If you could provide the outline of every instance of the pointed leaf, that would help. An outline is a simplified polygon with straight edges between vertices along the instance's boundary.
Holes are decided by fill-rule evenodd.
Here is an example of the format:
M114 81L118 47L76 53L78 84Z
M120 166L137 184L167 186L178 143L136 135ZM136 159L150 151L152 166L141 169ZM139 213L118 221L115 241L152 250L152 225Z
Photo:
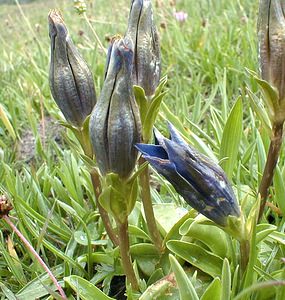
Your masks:
M74 275L67 277L64 278L64 281L68 283L68 284L76 293L82 300L88 300L92 299L101 300L114 300L114 298L109 297L105 294L99 289L88 281L81 277Z
M194 287L181 266L173 255L170 254L169 257L171 265L171 267L175 275L176 280L178 287L180 296L180 300L188 300L190 299L195 300L199 300L199 298L196 292Z
M171 240L167 242L168 249L188 262L204 272L214 277L220 276L222 271L223 261L219 256L215 255L201 247L192 243L185 242L181 241Z
M207 288L201 298L201 300L221 300L221 282L219 278L217 277L216 277Z
M221 283L222 287L222 291L221 300L226 300L230 299L231 289L231 272L229 262L227 258L225 258L223 263L222 274Z
M220 159L228 158L222 162L221 165L225 171L231 181L233 170L237 163L237 155L239 150L239 146L242 135L242 123L243 119L242 106L242 101L241 97L239 97L231 111L226 123L223 133L221 144L220 155Z

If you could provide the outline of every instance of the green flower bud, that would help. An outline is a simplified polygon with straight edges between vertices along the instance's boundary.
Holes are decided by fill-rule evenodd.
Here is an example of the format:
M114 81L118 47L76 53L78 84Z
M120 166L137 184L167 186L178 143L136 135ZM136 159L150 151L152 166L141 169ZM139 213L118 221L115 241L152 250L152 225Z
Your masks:
M100 97L91 115L90 122L90 135L99 168L102 174L112 173L116 173L122 178L127 178L134 169L137 157L137 151L133 145L140 141L141 133L141 127L138 109L133 94L132 70L133 56L132 43L129 38L114 40L109 49L107 60L105 79Z
M155 90L159 83L161 72L161 62L159 41L155 25L153 19L152 5L150 0L133 0L132 2L129 16L128 27L126 34L127 37L131 38L134 44L134 57L133 74L134 84L140 86L144 89L147 96L150 96L154 94Z
M91 112L96 102L96 97L92 74L89 68L70 38L68 31L63 21L61 14L57 10L52 10L48 16L49 26L49 33L51 41L51 60L49 77L51 92L54 99L68 122L77 127L81 127L85 119Z
M285 96L285 0L260 0L258 23L259 53L259 59L261 71L261 75L263 79L269 82L272 86L276 88L279 93L279 100L284 100Z

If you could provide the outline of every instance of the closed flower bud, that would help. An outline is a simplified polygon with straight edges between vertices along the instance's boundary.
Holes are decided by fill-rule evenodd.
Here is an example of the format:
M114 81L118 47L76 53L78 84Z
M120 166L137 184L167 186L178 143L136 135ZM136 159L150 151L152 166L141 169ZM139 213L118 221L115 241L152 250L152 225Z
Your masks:
M155 134L157 145L139 144L136 147L143 153L143 157L161 174L172 184L177 192L195 209L221 226L227 226L227 217L230 215L240 217L240 211L234 194L230 184L223 170L217 165L188 145L182 138L173 126L169 123L169 128L171 136L170 140L163 137L157 130Z
M70 38L68 31L59 12L53 9L48 16L49 24L49 33L51 41L51 56L50 73L49 77L51 92L54 99L68 122L77 127L81 127L85 119L91 112L96 102L96 97L92 73Z
M137 151L134 144L140 141L141 131L141 127L138 109L135 102L132 87L133 86L132 79L133 47L131 40L126 38L114 40L110 48L108 54L106 69L105 79L99 99L91 115L90 124L90 135L99 168L102 174L112 173L116 173L122 178L127 178L134 168L137 157Z
M161 67L160 48L156 29L153 18L152 5L150 0L133 0L131 6L126 36L130 37L134 44L134 59L133 74L134 84L140 86L144 89L147 96L150 96L154 94L155 90L159 83L161 72Z
M260 65L262 78L267 81L279 91L279 100L284 100L285 96L285 0L260 0L258 24L259 52Z

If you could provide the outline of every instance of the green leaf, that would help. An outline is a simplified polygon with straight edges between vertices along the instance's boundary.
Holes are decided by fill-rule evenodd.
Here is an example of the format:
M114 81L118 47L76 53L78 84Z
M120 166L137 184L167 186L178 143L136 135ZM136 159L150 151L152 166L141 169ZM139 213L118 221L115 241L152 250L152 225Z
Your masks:
M146 114L147 114L148 106L148 100L145 94L145 93L144 89L139 86L134 85L133 88L134 93L136 101L138 105L140 113L140 115L142 123L144 122Z
M188 211L179 207L177 207L177 205L173 203L159 203L161 204L157 204L153 205L153 208L155 216L159 229L163 236L166 236L177 222L184 216L186 215Z
M74 234L74 238L77 243L84 246L88 246L88 237L85 232L81 231L75 231ZM97 238L90 241L93 246L104 246L108 244L108 240L101 240Z
M188 229L184 223L183 225L180 229L180 233L185 236L196 239L200 241L206 245L213 253L219 255L217 256L223 257L227 256L229 248L230 250L229 240L227 237L225 232L221 229L215 226L203 224L200 224L196 221L189 223Z
M15 141L17 137L13 127L9 120L9 119L3 108L1 104L0 105L0 118L2 121L4 125L14 141Z
M272 120L279 108L279 100L278 91L266 81L262 79L259 78L253 71L249 70L246 70L250 73L261 88L263 93L264 97L265 104L269 114L269 116Z
M167 83L168 80L167 75L163 77L160 80L160 82L157 88L156 89L155 93L153 98L155 98L160 94Z
M260 120L263 126L266 130L269 136L271 133L271 122L269 117L259 98L248 89L247 90L249 96L250 104L253 110L256 114Z
M18 300L14 293L9 289L1 282L0 283L0 288L5 296L6 296L6 299L11 300Z
M131 236L143 239L150 241L151 241L151 240L148 234L146 234L143 230L138 227L133 225L129 225L128 229L129 233Z
M275 194L274 198L279 207L281 211L283 216L285 216L285 203L284 199L285 191L285 183L281 172L279 166L276 166L273 181L275 189Z
M221 282L219 278L217 277L216 277L207 288L203 294L201 298L201 300L221 300Z
M265 224L258 224L256 228L257 232L256 237L256 244L260 243L263 240L269 235L277 229L278 228L274 225L263 223Z
M16 294L17 299L19 300L23 300L38 299L44 296L49 294L47 288L55 292L57 288L55 287L48 274L44 273L32 280ZM54 276L57 277L61 276L63 272L63 268L62 265L57 266L51 270ZM62 284L62 281L58 283Z
M114 298L109 297L105 294L99 289L88 281L81 277L74 275L67 277L64 278L64 281L68 283L68 284L76 293L82 300L88 300L92 299L101 300L114 300Z
M151 137L154 124L156 120L157 116L159 112L160 106L164 97L167 93L168 92L164 92L160 94L151 101L149 106L144 120L142 125L143 129L143 139L145 142L149 141Z
M221 281L222 291L221 296L221 300L226 300L230 299L231 289L231 272L229 262L227 258L225 258L223 264Z
M144 293L140 296L139 300L155 300L153 299L161 300L166 299L166 294L170 293L174 286L174 276L170 276L172 275L170 274L159 281L153 284L146 289ZM169 298L174 300L178 298L176 296L173 298Z
M225 171L231 181L233 173L234 168L237 162L237 156L239 149L240 142L242 135L242 124L243 118L242 105L242 101L241 97L239 97L231 111L226 123L223 133L221 144L220 153L220 159L228 158L221 162L221 165Z
M275 232L273 232L268 236L272 239L283 245L285 245L285 234L281 232L273 231Z
M194 287L181 266L178 262L173 255L169 254L169 258L171 265L171 267L175 275L176 280L178 287L180 296L180 300L190 300L188 299L195 300L199 300L199 298L196 292Z
M11 255L6 249L1 241L0 242L0 252L4 259L5 264L6 262L6 267L9 268L15 278L16 281L20 287L24 285L26 282L26 278L27 277L23 276L23 270L19 260L12 256ZM2 231L1 234L2 236Z
M221 276L221 273L223 264L223 260L219 256L215 255L201 247L192 243L185 242L181 241L169 240L167 244L168 249L188 262L204 272L214 277Z
M133 259L135 259L142 272L149 277L153 274L157 266L160 257L158 252L154 245L145 243L139 243L141 244L136 244L131 246L130 248L130 252L132 256Z

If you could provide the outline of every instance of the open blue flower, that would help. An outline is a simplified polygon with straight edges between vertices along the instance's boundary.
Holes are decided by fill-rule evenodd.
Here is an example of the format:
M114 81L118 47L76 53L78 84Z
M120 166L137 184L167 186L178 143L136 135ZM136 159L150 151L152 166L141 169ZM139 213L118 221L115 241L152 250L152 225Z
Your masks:
M224 172L221 167L214 163L208 158L191 147L185 142L173 125L169 123L170 139L165 138L155 129L155 145L145 144L137 144L136 147L142 153L144 158L162 175L172 184L177 192L196 210L221 226L226 226L227 222L227 217L230 215L238 217L240 213L238 204L231 186Z

